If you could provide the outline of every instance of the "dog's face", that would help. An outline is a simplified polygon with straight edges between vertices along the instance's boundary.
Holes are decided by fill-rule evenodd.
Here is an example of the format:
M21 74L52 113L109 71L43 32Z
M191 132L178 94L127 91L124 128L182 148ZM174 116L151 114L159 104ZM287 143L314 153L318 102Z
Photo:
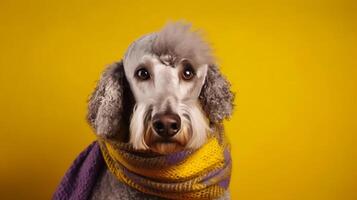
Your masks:
M209 46L201 40L196 33L189 32L189 26L174 24L164 28L161 32L145 36L134 42L128 49L123 61L110 66L103 74L99 83L89 102L88 122L94 127L97 134L108 138L117 138L124 127L128 126L128 141L137 149L145 150L149 149L162 154L166 154L186 149L196 149L205 143L208 136L217 124L221 124L222 120L230 116L233 108L233 95L230 90L230 84L220 73L218 68L214 65Z
M140 58L133 64L129 62L124 67L125 75L135 98L136 103L130 123L130 141L136 149L149 149L161 153L168 153L177 151L186 148L197 148L204 143L210 130L207 119L199 103L199 95L205 79L207 71L207 64L203 64L199 66L194 66L188 59L184 58L175 61L170 55L165 55L159 56L146 54Z

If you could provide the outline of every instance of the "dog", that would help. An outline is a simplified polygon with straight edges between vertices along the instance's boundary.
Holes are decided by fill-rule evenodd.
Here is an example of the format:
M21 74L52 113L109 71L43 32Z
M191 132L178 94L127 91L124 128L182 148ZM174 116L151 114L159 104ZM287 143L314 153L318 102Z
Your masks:
M98 136L109 141L119 141L130 144L137 151L150 151L160 155L168 155L187 150L195 151L201 148L214 132L223 134L223 127L222 123L224 119L229 119L232 113L234 96L230 89L230 83L221 73L215 62L211 47L202 38L201 33L191 30L190 24L178 23L169 23L158 32L145 35L131 44L125 54L122 60L111 65L104 71L97 85L88 102L88 121ZM90 199L162 199L164 198L137 190L122 182L106 168L101 173L93 188ZM230 199L229 191L227 190L217 199Z

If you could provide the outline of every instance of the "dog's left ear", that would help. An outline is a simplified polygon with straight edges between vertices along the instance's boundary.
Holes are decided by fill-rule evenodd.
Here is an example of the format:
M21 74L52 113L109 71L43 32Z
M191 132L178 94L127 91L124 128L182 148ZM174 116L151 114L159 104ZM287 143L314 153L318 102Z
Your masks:
M221 123L225 119L229 119L233 111L234 103L234 95L230 89L231 85L226 78L222 75L220 71L216 65L209 65L208 68L206 78L199 97L202 107L206 114L211 124L217 124Z
M103 73L96 87L89 100L88 105L88 109L87 120L92 127L95 131L97 135L108 138L112 137L118 133L121 123L124 118L123 114L125 107L124 97L127 91L130 90L126 80L124 71L123 62L115 63L107 67Z

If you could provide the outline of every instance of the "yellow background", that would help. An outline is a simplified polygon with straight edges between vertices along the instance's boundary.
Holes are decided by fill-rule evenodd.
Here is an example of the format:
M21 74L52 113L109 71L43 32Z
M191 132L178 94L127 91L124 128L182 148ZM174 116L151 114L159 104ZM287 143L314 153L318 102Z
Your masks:
M85 120L86 101L105 65L120 59L130 43L143 34L158 30L169 20L184 19L193 23L193 27L203 29L214 48L223 71L233 85L233 90L237 92L235 115L226 125L226 129L233 147L234 170L231 185L232 199L298 200L302 199L347 200L357 199L357 125L357 54L357 7L354 1L224 1L190 1L186 0L148 1L75 1L71 0L49 1L2 0L0 4L0 171L0 199L49 199L64 173L78 153L86 147L95 138Z

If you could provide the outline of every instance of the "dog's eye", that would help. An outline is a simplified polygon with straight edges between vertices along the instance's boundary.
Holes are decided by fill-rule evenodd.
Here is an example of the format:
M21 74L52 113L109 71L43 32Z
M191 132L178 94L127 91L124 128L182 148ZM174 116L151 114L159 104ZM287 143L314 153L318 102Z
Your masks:
M182 78L185 80L190 80L194 77L195 73L191 64L189 63L184 63L184 69L182 73Z
M144 80L146 80L150 78L150 73L145 68L141 68L136 71L136 75L139 79Z

